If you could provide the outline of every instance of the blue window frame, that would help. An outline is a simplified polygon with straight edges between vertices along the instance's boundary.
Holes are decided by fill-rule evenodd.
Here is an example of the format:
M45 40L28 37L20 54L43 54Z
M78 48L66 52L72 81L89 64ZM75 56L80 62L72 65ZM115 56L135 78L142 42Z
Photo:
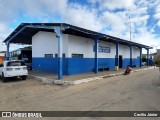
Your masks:
M72 58L83 58L83 54L72 54Z
M53 54L45 54L45 58L53 58Z
M58 58L58 54L55 54L55 58ZM62 57L65 58L65 53L64 54L63 52Z

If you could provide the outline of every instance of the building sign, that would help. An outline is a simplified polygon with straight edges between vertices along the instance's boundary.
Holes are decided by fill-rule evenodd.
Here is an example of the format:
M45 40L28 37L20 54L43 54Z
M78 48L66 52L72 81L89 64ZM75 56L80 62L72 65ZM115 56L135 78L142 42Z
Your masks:
M110 53L110 47L99 46L98 48L98 52ZM95 44L93 47L95 53Z

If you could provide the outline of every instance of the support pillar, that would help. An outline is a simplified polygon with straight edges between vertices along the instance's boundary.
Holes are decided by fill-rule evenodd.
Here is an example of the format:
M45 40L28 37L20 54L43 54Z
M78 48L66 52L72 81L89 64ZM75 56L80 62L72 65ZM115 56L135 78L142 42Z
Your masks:
M9 45L10 43L5 44L7 45L6 58L8 61L10 57L9 50Z
M63 48L62 43L63 37L62 39L63 34L61 29L59 28L61 27L57 27L55 28L54 29L56 33L56 37L58 38L58 79L61 80L63 75L63 66L62 53L62 46Z
M147 61L147 66L149 66L149 49L147 49L147 56L146 63Z
M132 46L130 44L130 65L132 68Z
M115 62L115 66L119 67L119 43L116 43L116 51Z
M95 50L95 56L94 66L95 70L94 71L97 75L98 71L98 52L99 40L97 36L93 38L95 42L95 46L94 50L95 48L94 52Z
M140 61L140 67L142 67L142 48L140 48L140 59L139 57Z

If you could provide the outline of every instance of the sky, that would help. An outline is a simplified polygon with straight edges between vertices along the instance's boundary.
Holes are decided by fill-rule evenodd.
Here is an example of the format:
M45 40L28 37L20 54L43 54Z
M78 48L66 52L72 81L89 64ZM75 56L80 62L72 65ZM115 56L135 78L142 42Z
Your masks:
M0 9L1 7L0 16L0 51L6 49L6 47L2 41L21 23L49 23L47 22L56 23L67 23L88 29L127 40L130 40L130 30L131 32L131 41L151 46L155 48L149 52L153 53L158 48L160 48L160 0L0 0ZM18 48L23 46L11 45L11 51Z

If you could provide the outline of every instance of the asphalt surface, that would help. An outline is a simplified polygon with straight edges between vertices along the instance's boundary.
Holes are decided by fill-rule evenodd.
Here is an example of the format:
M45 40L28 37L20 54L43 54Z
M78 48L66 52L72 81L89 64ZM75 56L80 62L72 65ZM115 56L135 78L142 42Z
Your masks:
M129 74L131 75L113 77L102 80L71 86L44 85L39 82L39 81L29 78L25 81L20 80L16 80L5 83L0 82L0 111L42 111L160 111L160 71L157 69L151 69L153 70L142 71ZM126 120L139 120L143 119L152 120L158 120L159 118L117 118L116 117L112 118L96 118L98 117L93 118L89 117L85 118L75 118L41 118L44 119L51 119L49 120L58 119L64 119L71 120L80 119L84 119L88 120L92 119L96 120L101 119L115 120L119 119Z

